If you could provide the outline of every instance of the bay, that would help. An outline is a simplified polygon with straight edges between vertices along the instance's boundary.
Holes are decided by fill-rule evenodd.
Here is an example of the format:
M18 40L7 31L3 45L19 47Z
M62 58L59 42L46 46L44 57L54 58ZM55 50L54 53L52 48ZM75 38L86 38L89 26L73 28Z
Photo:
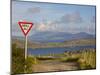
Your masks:
M48 48L35 48L37 49L28 48L28 55L44 55L53 54L57 54L64 53L66 51L78 50L82 50L86 48L94 48L95 50L96 46L94 45L90 46L81 46L67 47L62 47L58 48L60 47Z

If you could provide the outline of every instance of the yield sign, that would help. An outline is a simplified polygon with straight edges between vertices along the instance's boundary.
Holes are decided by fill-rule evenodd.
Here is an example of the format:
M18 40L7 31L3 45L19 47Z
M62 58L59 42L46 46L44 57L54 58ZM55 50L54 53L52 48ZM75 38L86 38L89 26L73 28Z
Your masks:
M29 22L18 22L19 25L21 29L25 36L27 36L27 35L31 29L33 25L33 23Z

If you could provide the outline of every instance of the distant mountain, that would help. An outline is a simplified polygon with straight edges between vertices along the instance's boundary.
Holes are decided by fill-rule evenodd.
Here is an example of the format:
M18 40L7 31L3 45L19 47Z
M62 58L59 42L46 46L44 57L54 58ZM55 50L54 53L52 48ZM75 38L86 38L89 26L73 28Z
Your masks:
M78 33L74 34L63 32L51 32L47 31L49 32L38 32L29 37L30 40L36 42L63 42L69 40L82 39L88 39L95 38L95 35L90 34L83 32Z

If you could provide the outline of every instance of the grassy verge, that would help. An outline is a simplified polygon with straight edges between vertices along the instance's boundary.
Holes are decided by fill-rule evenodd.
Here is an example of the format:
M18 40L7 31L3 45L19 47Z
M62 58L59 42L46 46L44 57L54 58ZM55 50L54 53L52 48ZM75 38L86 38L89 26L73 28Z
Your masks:
M79 63L80 67L79 69L95 69L96 67L96 53L95 49L85 49L83 50L71 52L66 52L64 53L65 57L61 59L61 61L70 62L75 62Z
M26 60L25 59L25 54L24 56L25 53L23 48L17 48L16 44L13 44L12 47L12 60L11 69L11 73L12 75L19 74L28 73L32 73L32 66L33 64L37 64L38 62L38 60L34 57L28 56ZM25 65L26 65L26 66L25 67Z
M81 53L81 56L78 62L80 63L80 69L95 69L96 67L96 54L95 50L90 50L92 51L86 51Z

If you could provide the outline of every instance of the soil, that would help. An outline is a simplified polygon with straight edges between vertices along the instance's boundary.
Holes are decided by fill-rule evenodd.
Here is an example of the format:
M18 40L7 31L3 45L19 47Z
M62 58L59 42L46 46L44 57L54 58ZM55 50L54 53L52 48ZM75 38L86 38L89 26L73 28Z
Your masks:
M71 70L75 70L79 69L78 63L76 62L64 62L54 61L50 61L46 60L48 61L44 60L46 61L40 61L42 62L38 64L34 64L33 67L33 72L46 72L59 71L66 71L64 70L68 71Z

